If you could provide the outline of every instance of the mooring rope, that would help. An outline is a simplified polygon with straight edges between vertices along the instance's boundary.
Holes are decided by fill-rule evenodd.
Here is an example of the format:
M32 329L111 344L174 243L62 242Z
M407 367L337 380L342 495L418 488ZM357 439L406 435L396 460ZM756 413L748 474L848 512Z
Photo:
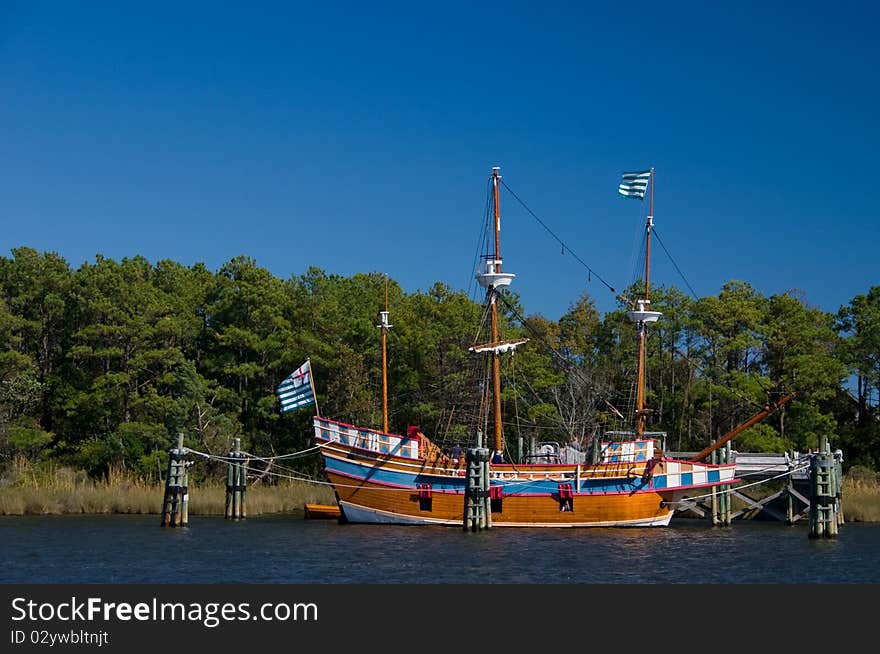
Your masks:
M265 461L268 459L245 452L239 453L245 456L240 458L209 454L188 448L184 448L186 452L191 453L209 460L213 460L228 463L235 463L240 464L243 458ZM269 469L261 469L243 465L244 469L256 472L262 475L278 475ZM277 467L298 475L298 471L278 464ZM318 483L323 483L306 476L295 478ZM308 448L312 450L322 447L324 445L319 445L314 448Z
M184 448L186 451L209 460L238 463L244 470L274 477L299 481L308 482L320 485L340 487L341 488L363 488L363 485L336 484L329 482L317 480L303 474L285 474L278 472L253 467L241 463L242 459L238 459L205 453L189 448ZM371 490L378 490L399 491L404 489L394 488L371 488ZM325 445L316 446L319 448ZM295 471L288 469L288 470L295 473ZM257 459L260 457L253 457Z
M272 461L290 458L296 458L304 456L323 447L323 444L319 444L309 448L296 452L280 455L276 455L269 457L264 457L245 452L242 452L252 458L267 462Z
M281 459L300 457L317 450L321 449L326 444L319 444L310 448L297 452L287 454L268 457L264 457L243 451L239 453L253 459L267 462ZM185 451L205 458L228 462L236 461L240 459L233 457L205 453L188 447L184 447Z

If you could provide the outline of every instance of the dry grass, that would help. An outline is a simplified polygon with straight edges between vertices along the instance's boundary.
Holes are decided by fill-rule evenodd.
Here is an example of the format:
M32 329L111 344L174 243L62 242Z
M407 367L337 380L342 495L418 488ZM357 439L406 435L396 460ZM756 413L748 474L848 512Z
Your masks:
M288 480L281 484L272 486L259 485L248 488L246 495L246 511L249 516L272 513L295 513L302 512L305 503L336 504L332 490L327 486L293 480ZM225 510L225 486L210 486L203 489L194 489L191 493L189 508L190 515L223 515ZM158 497L161 505L161 491Z
M875 474L873 478L863 475L857 476L846 476L843 482L841 498L841 505L845 521L852 522L880 522L880 481Z
M112 470L106 479L99 481L85 479L66 468L38 471L18 465L11 476L15 483L6 482L0 490L0 515L101 514L161 514L164 488L162 484L146 482L126 473ZM249 516L272 513L302 512L305 503L335 504L333 491L325 485L295 480L286 480L278 485L269 486L261 484L247 488L246 509ZM191 483L189 489L189 515L225 515L225 486L218 483Z

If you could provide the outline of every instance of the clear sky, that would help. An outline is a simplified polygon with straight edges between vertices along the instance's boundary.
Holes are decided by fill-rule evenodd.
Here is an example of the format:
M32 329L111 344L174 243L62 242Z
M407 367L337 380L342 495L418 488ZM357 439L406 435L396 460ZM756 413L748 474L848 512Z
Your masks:
M499 165L505 183L592 269L619 290L634 279L644 206L616 194L621 172L656 167L655 220L659 236L698 296L717 294L726 280L745 280L767 295L799 288L807 302L831 312L879 282L873 168L878 152L878 12L874 3L663 2L333 3L7 2L0 3L0 244L4 257L17 245L58 252L75 268L96 255L203 262L213 270L236 255L248 255L281 278L300 275L312 264L332 273L385 272L413 293L440 281L468 290L491 167ZM502 254L527 311L557 319L585 289L603 312L613 308L615 298L506 193L502 199ZM687 289L661 248L653 248L653 280Z

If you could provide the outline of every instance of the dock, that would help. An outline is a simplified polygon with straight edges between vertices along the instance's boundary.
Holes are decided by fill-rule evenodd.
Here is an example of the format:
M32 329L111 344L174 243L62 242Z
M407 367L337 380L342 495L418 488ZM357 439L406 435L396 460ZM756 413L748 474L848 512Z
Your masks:
M811 475L815 454L794 452L774 453L760 453L738 452L734 450L731 454L731 460L736 464L735 473L740 482L739 486L731 486L729 496L737 499L742 506L737 510L730 510L727 521L768 517L791 525L804 518L809 518L813 524L811 511L815 511L811 497L818 497L812 486L815 481ZM677 505L675 512L692 517L711 518L716 522L711 496L695 493L695 497L686 499ZM767 482L778 479L783 487L762 497L745 489L755 489ZM696 452L667 452L668 457L686 460L694 456ZM827 455L836 465L839 474L842 452ZM835 496L839 503L839 493L829 492L831 496ZM842 523L842 514L834 520Z

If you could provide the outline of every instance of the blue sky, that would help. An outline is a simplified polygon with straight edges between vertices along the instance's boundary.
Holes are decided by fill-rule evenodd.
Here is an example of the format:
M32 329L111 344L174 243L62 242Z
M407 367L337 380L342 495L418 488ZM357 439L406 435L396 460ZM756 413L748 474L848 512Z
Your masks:
M131 3L7 2L0 5L0 248L5 257L18 245L60 253L74 268L97 255L203 262L214 270L236 255L246 255L284 279L315 265L330 273L385 272L413 293L441 280L457 289L469 288L490 170L498 164L505 182L594 272L619 289L634 279L644 207L615 192L622 171L656 167L655 221L661 239L698 296L717 294L726 280L744 280L766 295L798 288L807 302L832 312L879 282L876 252L878 220L871 169L877 154L878 11L869 3L740 3L734 8L705 3L424 3ZM505 193L502 197L502 253L527 311L556 319L586 290L604 312L616 305L612 295ZM654 247L653 279L687 289L661 248Z

